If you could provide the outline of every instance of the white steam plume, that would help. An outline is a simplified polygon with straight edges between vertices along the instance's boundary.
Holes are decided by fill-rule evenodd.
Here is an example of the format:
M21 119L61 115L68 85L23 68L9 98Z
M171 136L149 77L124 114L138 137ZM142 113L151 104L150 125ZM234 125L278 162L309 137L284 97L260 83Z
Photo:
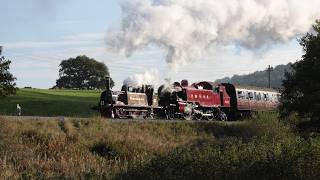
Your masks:
M320 17L320 0L310 0L306 1L298 0L125 0L122 4L122 10L123 14L121 28L107 37L106 41L110 49L124 54L129 56L134 52L142 49L151 44L164 48L167 52L166 61L173 67L181 64L185 64L202 56L210 46L214 45L221 46L233 44L246 48L254 50L268 46L274 43L281 43L289 40L309 31L311 26L316 19Z
M155 70L151 70L153 71L145 71L144 73L140 74L135 74L131 76L124 80L123 84L126 85L134 87L141 87L143 85L158 85L155 83L159 81L158 76L159 78L158 74L160 74Z

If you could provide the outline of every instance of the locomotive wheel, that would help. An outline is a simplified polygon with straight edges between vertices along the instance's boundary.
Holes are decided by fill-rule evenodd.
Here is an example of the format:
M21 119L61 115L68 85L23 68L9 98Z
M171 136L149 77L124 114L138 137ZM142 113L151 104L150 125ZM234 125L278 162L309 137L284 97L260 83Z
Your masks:
M170 108L169 111L169 119L172 120L175 118L174 109Z
M126 118L126 113L124 109L122 108L116 108L114 112L116 113L114 113L116 118L120 118L121 119Z
M201 113L195 113L194 116L195 120L196 120L200 121L202 118L203 117Z
M211 116L207 116L207 120L210 121L211 121L215 120L216 116L215 113L215 109L211 108L213 109L207 111L206 113L209 114L211 114Z
M183 116L185 120L189 121L193 119L193 117L192 113L184 113L184 115Z
M152 110L148 111L143 117L145 119L150 119L150 120L154 119L154 114Z
M173 120L175 117L175 113L174 115L175 112L173 108L169 108L165 109L165 111L166 119Z
M214 114L212 113L214 112L209 113L212 115L210 116L208 116L205 118L209 121L213 121L215 118Z
M135 119L139 118L139 115L141 118L141 114L138 112L137 112L133 111L135 112L131 112L130 111L129 116L131 119Z
M226 113L225 113L221 111L219 115L219 120L222 121L227 121L227 117Z
M183 115L184 119L189 121L193 119L194 118L194 114L193 105L189 103L187 103L184 110L184 114Z

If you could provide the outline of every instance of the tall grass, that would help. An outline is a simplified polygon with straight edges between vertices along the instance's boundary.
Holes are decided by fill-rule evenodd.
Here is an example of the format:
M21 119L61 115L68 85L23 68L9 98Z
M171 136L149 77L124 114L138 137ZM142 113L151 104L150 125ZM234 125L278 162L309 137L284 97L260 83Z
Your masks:
M201 138L194 129L183 123L171 124L159 123L139 123L135 122L113 123L107 121L103 119L81 120L76 119L63 121L35 121L27 120L23 121L15 120L0 120L1 127L0 130L0 179L7 178L78 178L82 177L103 178L110 178L119 173L124 172L133 165L140 164L144 164L152 158L162 154L166 154L169 150L191 143L194 139Z
M206 132L214 134L215 140L205 139L196 140L191 145L179 147L166 154L155 157L149 163L129 169L126 173L122 173L118 174L117 178L122 179L317 179L320 175L320 138L303 139L298 136L286 125L277 119L277 114L261 113L252 118L242 123L235 123L230 125L222 124L210 124L206 126L201 125L201 129L205 128Z
M81 120L75 119L63 121L32 121L6 120L0 119L0 179L106 179L311 179L319 177L320 159L320 138L303 139L293 132L290 127L278 120L276 114L259 114L253 118L240 122L186 123L182 122L172 123L140 122L113 122L103 119Z

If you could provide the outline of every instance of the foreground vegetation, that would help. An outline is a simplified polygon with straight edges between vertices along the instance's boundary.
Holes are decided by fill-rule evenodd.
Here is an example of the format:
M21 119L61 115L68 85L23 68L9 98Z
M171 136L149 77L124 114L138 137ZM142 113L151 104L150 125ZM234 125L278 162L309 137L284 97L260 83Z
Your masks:
M73 119L64 121L21 121L1 119L0 140L0 179L16 179L20 178L33 179L54 179L58 178L67 179L91 178L118 179L313 179L320 176L320 140L317 136L301 138L291 127L280 122L275 114L259 114L251 119L239 122L189 123L182 122L170 123L142 122L113 122L102 119L82 120Z
M20 104L22 107L22 115L31 116L57 116L86 117L90 117L98 115L97 112L90 109L92 106L97 105L100 94L100 92L96 91L90 91L68 90L53 90L31 89L19 89L16 95L7 97L0 100L0 115L16 115L16 104Z

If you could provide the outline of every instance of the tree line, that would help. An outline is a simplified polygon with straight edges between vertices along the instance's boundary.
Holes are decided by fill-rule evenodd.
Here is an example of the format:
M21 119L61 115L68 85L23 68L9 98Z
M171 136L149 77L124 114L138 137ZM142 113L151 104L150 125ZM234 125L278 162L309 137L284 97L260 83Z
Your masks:
M234 75L230 78L231 77L227 77L220 79L218 79L214 82L221 83L228 83L240 85L244 85L262 87L268 87L268 72L264 70L260 71L257 71L249 74L243 75ZM292 71L292 63L288 63L290 64L276 66L271 73L271 87L276 89L280 89L284 86L281 85L284 83L282 83L285 78L285 73L288 72Z

